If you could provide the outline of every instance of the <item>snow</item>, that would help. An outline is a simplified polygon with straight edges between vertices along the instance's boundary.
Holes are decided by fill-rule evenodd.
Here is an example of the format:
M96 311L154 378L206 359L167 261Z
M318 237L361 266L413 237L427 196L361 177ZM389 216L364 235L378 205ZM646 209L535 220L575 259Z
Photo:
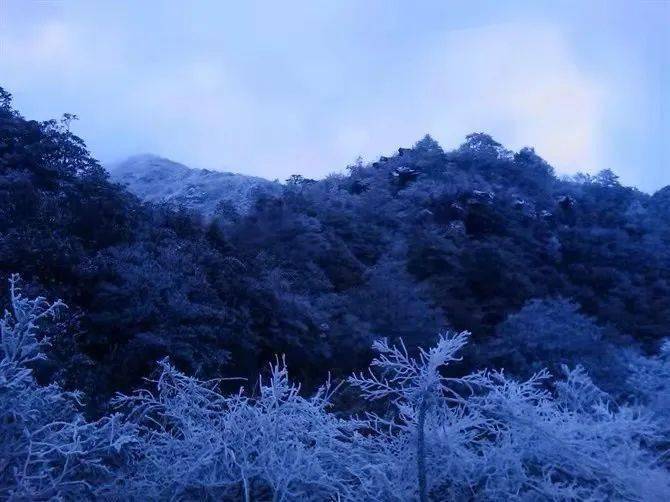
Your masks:
M254 195L260 191L278 194L281 190L280 184L261 178L226 172L212 171L204 169L193 169L170 160L149 154L145 154L131 157L122 162L108 167L111 179L126 186L128 190L144 200L156 203L166 203L177 206L184 206L198 211L207 216L212 216L221 201L231 203L237 211L243 214L247 212L253 203Z

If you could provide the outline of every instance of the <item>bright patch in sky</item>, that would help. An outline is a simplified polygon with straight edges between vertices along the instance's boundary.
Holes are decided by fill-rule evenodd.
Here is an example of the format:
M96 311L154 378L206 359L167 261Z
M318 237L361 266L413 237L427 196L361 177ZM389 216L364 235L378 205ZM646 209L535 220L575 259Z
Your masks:
M503 3L420 2L416 5L382 2L195 3L169 2L32 2L0 0L0 84L15 95L16 105L27 117L45 119L70 111L82 117L75 129L104 163L138 153L152 152L195 167L222 169L280 179L297 172L315 178L341 169L360 155L368 161L413 143L428 132L446 148L456 147L469 132L484 131L512 149L531 145L561 173L614 169L626 183L651 191L670 183L669 155L663 143L670 133L668 110L669 93L670 1L507 2Z

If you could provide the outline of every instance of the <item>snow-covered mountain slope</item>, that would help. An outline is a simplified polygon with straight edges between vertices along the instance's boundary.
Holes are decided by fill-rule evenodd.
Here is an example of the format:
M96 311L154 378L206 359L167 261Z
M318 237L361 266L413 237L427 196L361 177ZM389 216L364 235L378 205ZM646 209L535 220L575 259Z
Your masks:
M131 157L122 162L107 167L112 180L127 186L128 190L144 200L152 202L162 202L179 206L185 206L196 210L207 216L213 215L219 203L223 201L231 204L241 213L245 213L253 202L255 194L260 192L271 193L279 193L282 187L278 184L262 178L203 169L192 169L184 165L154 155L146 154Z

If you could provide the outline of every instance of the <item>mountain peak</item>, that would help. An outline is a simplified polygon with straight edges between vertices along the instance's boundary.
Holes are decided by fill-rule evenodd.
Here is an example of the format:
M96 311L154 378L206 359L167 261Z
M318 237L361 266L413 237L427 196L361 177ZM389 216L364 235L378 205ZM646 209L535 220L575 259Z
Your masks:
M176 206L186 207L200 212L211 218L220 202L227 202L232 204L239 213L248 212L257 191L279 192L280 188L279 184L261 178L225 172L202 169L193 169L187 166L153 154L147 153L133 156L108 168L112 180L126 186L128 190L144 200L155 203L165 203Z

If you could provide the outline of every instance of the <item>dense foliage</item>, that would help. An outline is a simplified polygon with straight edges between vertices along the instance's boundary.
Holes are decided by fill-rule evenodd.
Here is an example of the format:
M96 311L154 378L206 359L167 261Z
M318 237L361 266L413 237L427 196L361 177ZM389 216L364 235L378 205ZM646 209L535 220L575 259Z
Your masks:
M663 406L618 403L594 385L582 368L564 369L564 378L554 379L544 370L525 380L515 380L500 372L477 372L458 377L446 377L441 370L456 362L469 334L442 334L433 347L412 358L405 347L379 341L368 373L350 377L349 384L360 389L363 399L387 401L389 412L360 418L339 417L328 410L333 389L327 384L310 397L301 397L300 388L290 382L284 361L272 365L268 380L260 379L257 392L222 393L220 380L204 381L183 375L165 360L160 362L160 376L147 387L129 395L120 394L111 402L118 412L89 422L78 413L78 395L65 392L57 385L40 386L29 368L49 342L38 329L45 319L56 315L62 304L24 298L13 276L10 289L11 309L0 322L0 498L11 500L83 499L144 500L453 500L665 500L670 494L670 464L667 457L668 417L667 399ZM635 382L643 382L641 394L662 384L667 392L669 361L665 352L659 358L645 360Z
M409 149L319 181L293 175L280 191L258 192L252 207L242 215L228 204L206 218L190 209L147 204L114 183L69 127L75 116L44 122L27 120L11 107L11 96L0 88L0 293L9 303L0 325L0 499L43 499L49 498L351 500L668 499L669 493L670 342L662 343L670 323L670 186L651 196L621 185L611 171L562 179L530 148L513 154L484 133L472 134L458 150L445 152L428 136ZM288 380L287 366L304 383L302 388ZM264 378L258 377L269 361L275 361ZM506 373L478 370L506 367Z
M590 365L581 349L590 350L592 362L602 347L640 344L642 351L655 352L670 322L670 186L651 196L620 185L612 172L561 180L531 148L512 153L484 134L471 134L459 149L446 153L429 137L376 163L351 165L347 174L316 181L293 175L281 193L260 193L253 208L243 215L223 205L212 220L189 210L145 204L114 183L68 127L75 116L65 115L61 121L38 122L25 119L11 107L11 96L2 90L0 128L0 294L10 273L21 273L30 293L61 297L70 307L67 316L51 328L55 344L37 370L38 378L81 389L102 403L117 390L130 390L154 370L155 361L167 355L180 370L206 377L223 374L253 377L267 360L280 352L309 387L325 377L325 368L334 368L336 378L368 364L371 344L378 337L403 338L409 349L432 343L437 332L449 327L474 332L470 352L477 364L505 365L524 375L546 364L556 369L562 363ZM570 325L556 348L530 339L549 316L555 333ZM588 368L600 382L609 377L604 368ZM622 363L611 358L606 365L621 372ZM520 337L527 337L519 354Z
M670 325L670 186L651 196L621 185L611 171L565 179L555 177L552 168L529 148L512 153L483 133L472 134L456 151L446 152L428 136L409 149L401 148L395 156L366 165L359 161L347 173L316 181L295 175L277 192L261 193L245 215L222 205L214 217L206 219L186 207L181 210L144 203L113 182L69 127L74 115L44 122L27 120L12 108L11 95L0 89L0 294L12 272L21 273L31 293L62 297L70 307L67 316L49 330L57 342L36 370L40 381L58 381L67 388L82 387L99 405L117 390L130 390L153 370L155 361L167 355L180 370L206 377L221 374L250 376L279 352L310 387L325 376L324 368L334 368L338 377L369 363L371 342L381 336L404 339L409 349L432 343L437 332L449 327L474 333L469 351L478 364L506 365L522 376L539 366L594 362L604 348L624 345L653 354ZM628 364L614 356L604 368L589 368L600 382ZM535 338L548 317L551 327Z

